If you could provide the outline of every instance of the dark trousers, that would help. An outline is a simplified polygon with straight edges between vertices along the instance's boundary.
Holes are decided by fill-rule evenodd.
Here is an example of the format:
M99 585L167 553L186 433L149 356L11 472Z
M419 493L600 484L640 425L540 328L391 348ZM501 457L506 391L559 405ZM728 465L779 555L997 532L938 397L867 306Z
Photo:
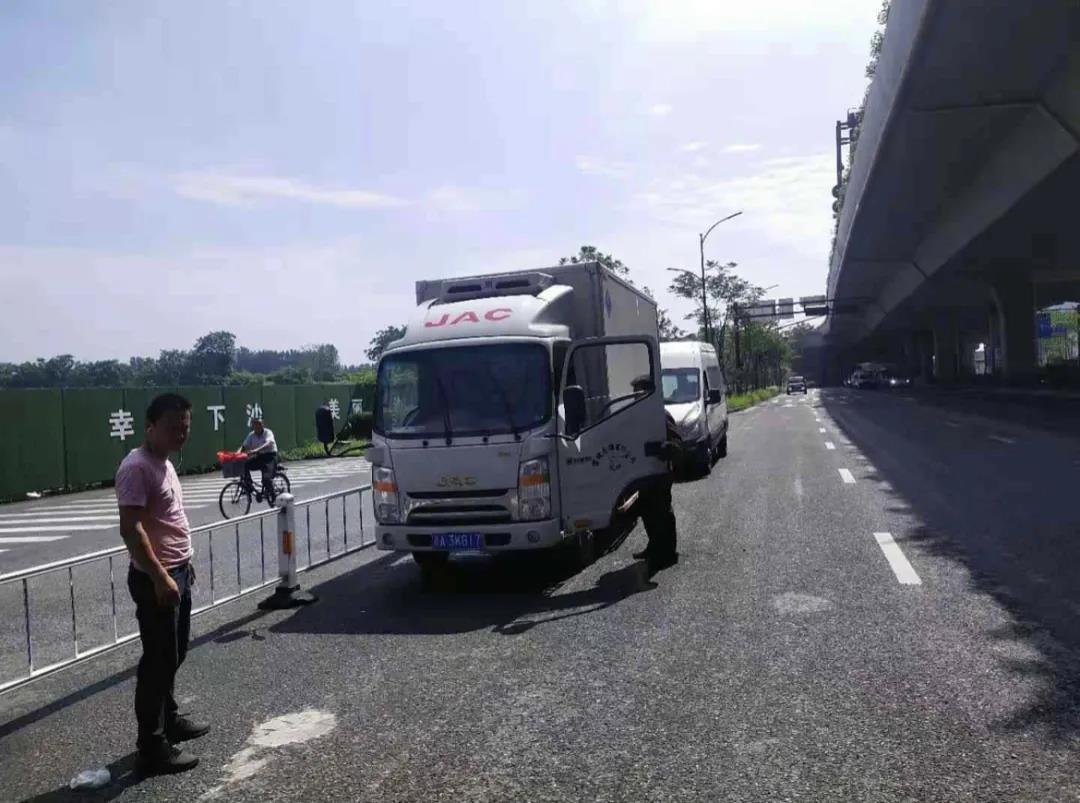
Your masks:
M672 478L668 476L642 490L639 498L638 509L648 537L648 551L658 556L667 556L675 553L677 549L676 521L672 506Z
M245 474L248 482L251 483L251 473L256 470L260 470L262 474L262 482L263 488L268 489L271 487L271 477L277 457L277 453L262 453L250 458L245 463Z
M138 725L138 750L143 753L151 753L166 745L165 729L177 718L178 706L174 696L175 676L187 653L190 631L192 573L188 563L169 571L180 592L180 604L176 607L163 606L158 603L150 576L131 566L128 575L128 587L135 604L143 653L138 665L135 699L135 708Z

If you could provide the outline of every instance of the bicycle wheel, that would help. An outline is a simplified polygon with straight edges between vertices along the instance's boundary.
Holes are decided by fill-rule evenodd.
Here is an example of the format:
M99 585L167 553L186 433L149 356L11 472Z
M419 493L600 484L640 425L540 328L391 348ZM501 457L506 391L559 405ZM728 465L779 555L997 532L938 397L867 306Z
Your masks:
M223 517L227 519L245 515L250 511L251 503L251 494L246 491L242 481L233 479L222 488L219 498L219 508Z
M273 507L274 501L283 493L291 493L291 484L287 475L281 472L278 472L273 475L272 479L273 499L267 500L269 505Z

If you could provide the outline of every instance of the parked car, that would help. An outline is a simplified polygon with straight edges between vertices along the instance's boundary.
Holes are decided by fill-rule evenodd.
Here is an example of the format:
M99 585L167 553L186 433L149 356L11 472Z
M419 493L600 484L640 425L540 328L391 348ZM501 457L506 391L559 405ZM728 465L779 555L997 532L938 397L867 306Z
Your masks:
M727 455L728 416L725 385L715 349L707 343L685 342L661 343L661 380L665 407L684 441L688 464L707 474L716 460Z
M798 392L805 394L808 392L806 381L803 376L793 375L788 377L786 391L788 395Z

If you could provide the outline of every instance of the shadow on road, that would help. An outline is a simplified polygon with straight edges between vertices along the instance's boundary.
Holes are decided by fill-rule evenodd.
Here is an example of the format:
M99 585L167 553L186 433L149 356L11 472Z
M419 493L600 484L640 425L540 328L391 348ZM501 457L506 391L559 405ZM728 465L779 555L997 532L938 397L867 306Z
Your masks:
M90 801L94 803L102 803L116 799L128 789L140 783L144 779L135 772L136 753L132 752L106 766L112 777L112 782L102 789L73 791L66 784L54 790L24 799L19 803L68 803L72 801Z
M1073 739L1080 731L1080 509L1074 504L1079 471L1071 479L1059 477L1061 461L1054 468L1016 453L983 453L980 441L973 440L965 446L940 442L930 433L911 433L911 424L872 404L839 406L823 392L822 403L842 432L870 461L861 465L860 480L883 483L882 490L896 500L886 511L911 516L919 523L898 536L898 541L965 566L973 588L994 598L1011 616L1013 624L987 633L992 640L1022 642L1025 652L1039 655L1037 660L997 659L1015 674L1042 679L1044 690L1036 702L998 725L1005 731L1022 731L1037 725L1056 738ZM1073 496L1062 490L1072 486Z
M503 635L519 635L540 624L588 614L611 606L632 595L655 588L642 561L602 574L591 588L561 595L559 591L580 569L555 556L533 553L518 553L490 558L459 558L425 575L411 559L402 556L371 571L371 564L328 581L311 590L319 597L319 604L299 611L269 629L274 633L393 634L447 635L488 629ZM600 557L615 551L632 531L631 527L596 546Z

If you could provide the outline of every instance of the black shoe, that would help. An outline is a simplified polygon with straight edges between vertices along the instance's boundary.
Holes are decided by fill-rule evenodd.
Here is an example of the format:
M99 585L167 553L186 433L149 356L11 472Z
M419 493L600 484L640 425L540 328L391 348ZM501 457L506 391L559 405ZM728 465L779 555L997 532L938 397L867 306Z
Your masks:
M175 721L166 727L166 735L170 742L175 743L186 741L198 738L209 732L211 726L206 723L197 722L182 716L178 716Z
M160 749L149 754L140 753L136 760L136 773L141 776L146 776L181 773L195 768L199 762L198 758L183 751L177 747L166 745Z
M654 573L658 571L672 567L678 563L679 557L677 551L663 555L650 555L648 558L649 570Z
M649 560L652 554L649 548L633 553L632 557L635 560Z

